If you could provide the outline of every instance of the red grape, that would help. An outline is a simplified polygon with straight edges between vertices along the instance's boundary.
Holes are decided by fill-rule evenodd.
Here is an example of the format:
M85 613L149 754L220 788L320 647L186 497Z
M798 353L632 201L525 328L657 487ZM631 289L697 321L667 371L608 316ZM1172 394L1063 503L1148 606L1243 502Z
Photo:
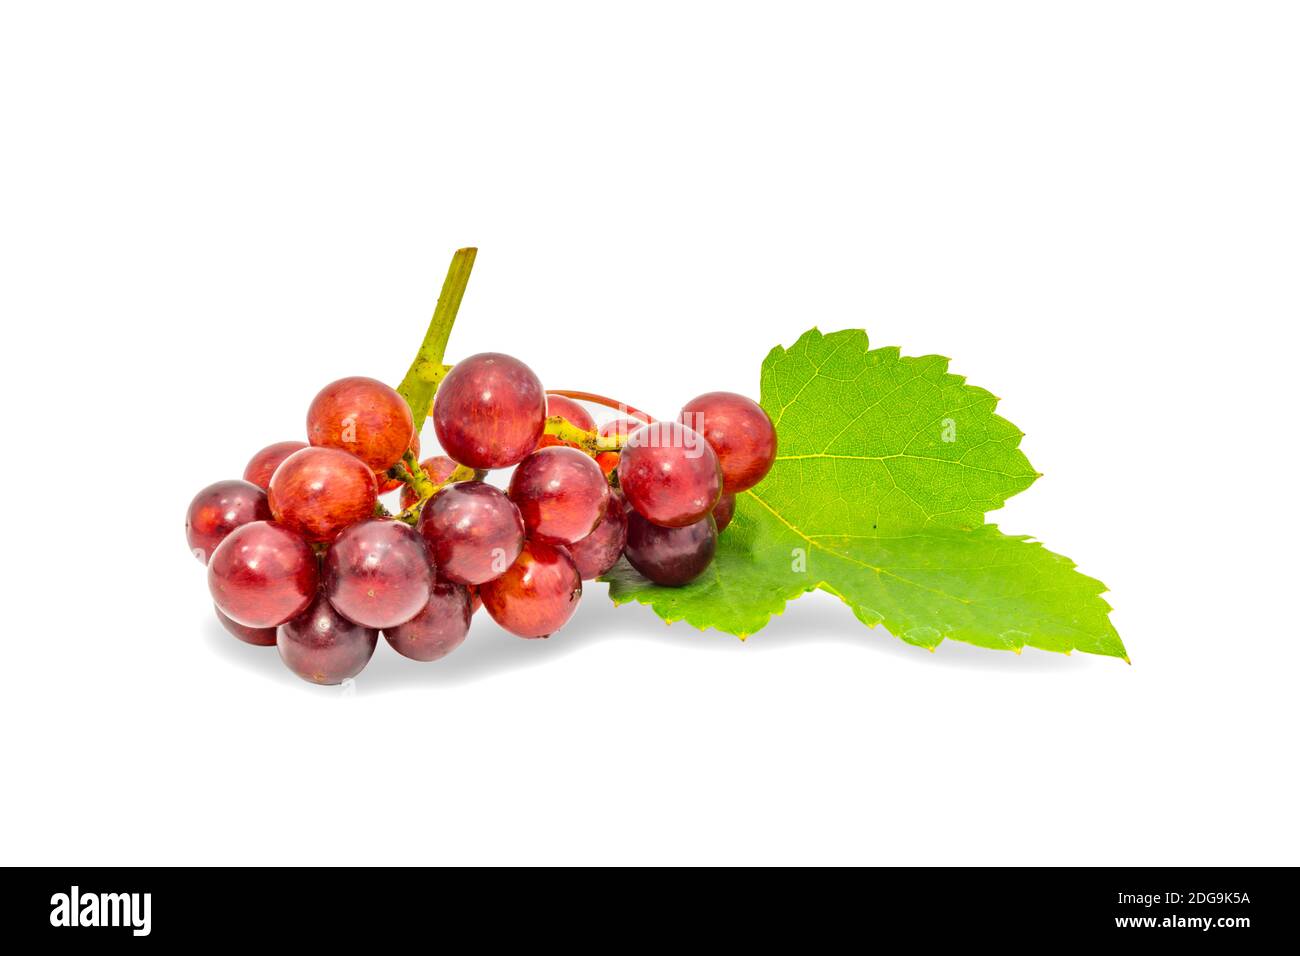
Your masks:
M625 441L628 435L647 424L637 419L621 417L606 422L599 427L598 432L601 437L612 438L618 438ZM608 477L618 466L620 459L619 451L604 451L596 455L595 459L603 474Z
M338 380L324 387L312 401L307 418L308 439L313 446L336 448L355 455L376 472L385 471L398 461L411 444L414 432L414 422L410 408L400 394L386 384L371 378L356 376Z
M591 415L581 404L565 396L546 393L547 417L561 417L573 426L586 431L595 431L595 422ZM574 442L562 439L555 435L543 434L538 442L538 448L560 446L580 449L581 446Z
M225 629L240 640L246 643L259 646L273 646L276 642L277 629L273 627L261 628L245 626L233 620L214 605L214 609L217 617Z
M590 413L578 402L565 396L546 393L547 417L559 416L578 428L587 431L595 431L595 423Z
M360 673L369 661L376 646L379 631L349 621L334 609L324 595L320 593L306 611L279 627L276 643L282 660L299 677L318 684L337 684Z
M719 534L729 525L734 515L737 497L733 494L724 492L712 512Z
M632 418L620 417L603 423L598 430L599 435L603 437L617 437L625 439L629 435L647 423Z
M480 589L484 607L499 625L514 635L525 638L546 637L558 630L569 620L577 606L582 591L580 575L572 559L565 549L536 541L528 541L514 564L501 576L482 585Z
M376 477L378 488L378 494L384 495L400 488L410 487L402 479L389 477L386 471L376 471ZM418 429L413 434L407 450L418 460L420 452L420 441Z
M509 486L509 497L519 509L529 536L553 544L569 544L590 535L600 520L609 500L608 484L596 463L581 451L564 447L547 447L534 452L516 467Z
M777 451L777 436L771 419L760 405L745 396L727 392L709 392L686 403L678 419L703 435L718 457L722 471L724 491L734 494L749 489L758 483L772 467Z
M458 362L441 383L434 402L433 417L437 436L445 452L457 462L473 468L500 468L515 465L535 449L545 427L546 397L537 376L521 361L499 353L480 353Z
M201 563L207 564L215 549L232 531L248 522L271 519L272 515L266 493L254 484L241 480L226 480L217 482L201 490L193 499L188 509L186 519L186 538L191 551Z
M324 590L333 607L350 620L367 627L380 628L395 626L414 617L427 602L434 578L427 549L421 535L407 524L391 519L369 519L352 525L340 533L330 546L325 558Z
M440 659L460 645L467 635L473 610L470 592L466 586L440 580L434 584L427 602L421 611L403 624L383 630L383 636L397 652L410 659L427 662Z
M627 521L621 499L612 497L600 522L588 536L569 546L568 550L575 563L583 580L591 580L605 573L616 563L622 553L626 538Z
M706 441L692 430L675 421L644 426L631 434L621 456L618 468L619 485L634 509L654 523L668 527L682 527L693 524L711 512L721 494L722 480L717 457Z
M299 450L308 447L307 443L299 441L282 441L267 446L256 453L249 461L244 472L244 480L252 483L266 491L269 487L270 479L278 465L290 455Z
M616 470L620 459L619 453L612 451L605 451L596 455L594 460L608 481L608 476Z
M377 496L377 486L373 471L360 459L346 452L331 448L311 447L294 453L281 464L272 477L269 493L270 507L276 521L316 542L328 541L345 527L373 515Z
M208 567L209 587L218 609L238 623L248 627L265 628L278 626L301 612L310 604L318 589L319 579L317 559L310 546L301 536L282 526L265 521L255 521L237 528L217 548Z
M629 512L627 516L627 537L624 552L630 564L643 575L655 583L666 586L680 586L696 578L707 568L715 553L717 540L716 525L711 514L692 525L675 528L664 527L651 522L636 512Z
M430 498L423 507L418 527L428 546L439 576L458 584L481 584L503 574L517 558L523 545L525 530L519 511L506 495L494 486L477 481L450 484Z

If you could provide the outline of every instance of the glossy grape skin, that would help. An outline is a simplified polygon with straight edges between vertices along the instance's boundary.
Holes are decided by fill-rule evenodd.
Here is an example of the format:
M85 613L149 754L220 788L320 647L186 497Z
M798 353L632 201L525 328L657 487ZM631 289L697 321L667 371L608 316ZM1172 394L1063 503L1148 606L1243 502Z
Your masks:
M398 520L374 518L356 523L343 530L330 545L324 564L324 592L334 608L353 622L372 628L392 627L411 619L426 605L434 580L434 572L424 540L414 528Z
M186 537L190 550L201 563L207 564L218 545L235 529L252 521L270 520L272 516L266 493L254 484L241 480L223 480L208 486L200 491L191 501L186 515Z
M654 583L665 586L681 586L698 577L709 565L715 555L718 533L712 514L692 525L678 528L668 528L654 524L635 512L628 512L627 517L627 537L624 553L632 567Z
M494 486L479 481L456 482L437 492L423 506L418 527L428 546L439 576L455 583L470 585L481 584L499 576L514 562L523 546L525 531L523 520L517 508L504 493Z
M539 541L528 541L516 561L505 574L479 587L483 605L497 624L514 635L524 638L545 638L558 630L569 620L578 605L582 589L580 576L574 561L564 548L552 546Z
M509 497L519 509L529 537L553 544L570 544L591 534L605 512L609 499L609 487L598 465L583 452L568 447L547 447L534 452L516 467L509 486Z
M398 489L409 487L402 479L389 477L386 471L377 471L376 478L378 489L378 494L383 495ZM413 435L407 450L418 460L421 451L419 434L417 430Z
M759 404L742 395L726 392L709 392L698 397L685 404L678 419L702 434L716 453L722 470L724 491L733 494L752 488L769 472L777 454L777 435L771 419Z
M222 612L220 608L214 605L214 610L219 621L228 632L245 643L257 646L273 646L276 642L277 629L273 627L262 628L250 627L238 623Z
M654 523L668 527L682 527L693 524L711 512L721 494L722 479L717 457L704 439L682 424L675 422L662 422L643 427L632 433L621 455L618 467L619 485L632 507Z
M609 570L618 560L622 553L626 539L627 521L622 500L612 496L600 522L590 535L567 547L583 581L594 579Z
M598 428L598 433L601 437L621 439L625 441L628 435L647 424L637 419L621 417L606 422ZM616 470L620 460L620 455L618 451L605 451L596 455L595 459L602 472L607 477Z
M577 428L587 431L596 430L595 422L589 411L576 401L565 396L546 393L547 417L561 417Z
M310 447L294 453L281 464L272 477L269 493L270 507L276 521L314 542L328 542L345 527L373 515L377 498L377 485L373 471L357 457L333 448Z
M281 658L289 669L304 680L320 684L336 684L358 675L370 660L377 644L378 631L350 621L335 610L323 594L319 594L307 610L279 627L276 642Z
M267 446L256 453L247 464L243 476L244 480L256 485L264 490L268 490L271 477L279 464L296 451L308 447L307 443L299 441L282 441Z
M471 594L466 586L439 580L434 584L424 608L408 621L395 627L385 628L382 633L389 645L400 654L413 660L425 662L435 661L445 656L463 643L468 632L473 611Z
M624 438L643 426L647 423L629 417L619 417L603 423L598 430L599 435L603 437L620 437Z
M514 466L536 448L544 430L546 414L546 398L539 379L523 362L501 353L479 353L457 363L440 384L433 406L434 427L444 452L454 460L469 467L490 469Z
M734 516L736 501L736 495L724 492L712 512L719 534L728 526Z
M311 603L319 588L318 561L309 544L299 535L283 526L265 521L255 521L237 528L216 548L208 567L208 586L219 610L240 625L257 628L276 627L303 611Z
M352 454L364 461L372 471L383 472L396 463L411 444L414 431L413 415L405 400L392 387L372 378L355 376L337 380L324 387L312 401L307 417L307 434L311 446L335 448Z
M586 431L595 431L595 423L590 413L577 402L564 396L547 393L547 417L561 417L573 426ZM538 443L537 448L557 446L580 448L579 444L548 434L543 434Z
M608 451L597 454L594 460L607 480L612 473L616 470L620 459L619 453L611 451Z
M458 464L449 457L442 455L438 455L420 461L421 468L430 481L435 485L442 485L450 479ZM410 508L418 499L418 494L409 484L403 488L400 500L402 509ZM485 470L475 470L474 475L475 480L481 480L487 475Z

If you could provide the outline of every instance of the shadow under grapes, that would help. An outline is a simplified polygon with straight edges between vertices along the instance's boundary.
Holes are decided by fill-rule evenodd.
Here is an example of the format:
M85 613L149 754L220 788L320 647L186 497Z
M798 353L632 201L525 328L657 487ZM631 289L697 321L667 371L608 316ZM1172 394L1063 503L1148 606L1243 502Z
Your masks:
M363 693L387 692L423 686L454 686L476 682L506 673L546 666L603 641L653 642L687 654L796 654L811 644L850 644L863 650L863 667L871 667L870 656L880 655L903 658L910 666L952 668L976 672L1035 674L1072 672L1086 661L1027 648L1021 655L988 650L948 640L933 653L904 643L880 627L866 628L837 598L815 591L792 603L761 632L744 641L716 631L701 631L684 622L666 625L648 608L636 606L615 607L606 594L604 584L589 583L579 614L554 638L526 641L504 632L480 609L464 644L442 660L426 663L408 660L392 650L381 636L373 659L356 681ZM214 617L206 633L222 657L240 667L288 683L299 683L280 661L276 649L248 646L232 638Z

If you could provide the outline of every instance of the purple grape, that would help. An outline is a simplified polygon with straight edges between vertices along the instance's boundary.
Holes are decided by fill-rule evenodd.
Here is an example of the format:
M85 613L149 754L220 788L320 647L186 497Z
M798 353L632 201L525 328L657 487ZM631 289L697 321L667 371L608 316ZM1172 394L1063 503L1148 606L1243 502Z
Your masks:
M630 564L639 572L654 583L666 586L681 586L698 577L712 561L717 545L717 527L711 514L694 524L679 528L668 528L655 524L633 510L627 514L627 539L624 552Z

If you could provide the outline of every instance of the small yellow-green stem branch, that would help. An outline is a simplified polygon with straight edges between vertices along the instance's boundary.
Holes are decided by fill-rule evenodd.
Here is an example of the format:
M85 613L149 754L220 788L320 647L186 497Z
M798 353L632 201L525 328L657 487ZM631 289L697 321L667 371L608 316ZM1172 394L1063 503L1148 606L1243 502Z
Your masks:
M578 446L594 457L601 452L618 451L626 444L626 435L603 436L594 430L590 431L577 427L561 416L551 416L546 419L545 433Z
M480 479L480 473L463 465L458 465L444 482L434 483L423 470L412 454L408 451L403 461L388 471L391 477L402 480L415 490L418 497L417 501L394 517L413 526L418 520L425 502L443 488L456 482Z

